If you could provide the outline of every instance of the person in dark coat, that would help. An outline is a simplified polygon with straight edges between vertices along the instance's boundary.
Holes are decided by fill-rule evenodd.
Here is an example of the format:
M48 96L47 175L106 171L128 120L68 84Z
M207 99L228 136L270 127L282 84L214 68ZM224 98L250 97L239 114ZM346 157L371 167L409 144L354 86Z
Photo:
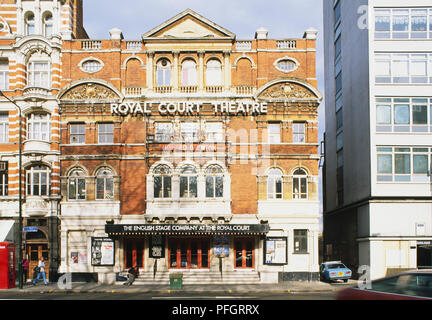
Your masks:
M22 268L23 272L24 282L25 283L27 282L29 266L29 262L27 258L24 258L21 263Z
M139 272L138 267L134 266L128 270L128 280L123 284L125 285L129 285L130 287L135 280L137 276L138 278Z

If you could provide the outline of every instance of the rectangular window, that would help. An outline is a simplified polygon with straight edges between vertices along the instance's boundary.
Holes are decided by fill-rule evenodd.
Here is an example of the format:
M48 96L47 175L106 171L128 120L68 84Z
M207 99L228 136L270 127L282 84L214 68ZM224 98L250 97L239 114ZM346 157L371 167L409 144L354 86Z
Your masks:
M155 129L155 133L156 141L161 142L171 142L173 137L173 124L170 122L157 122L156 125Z
M387 84L391 83L410 84L426 84L432 82L432 54L422 53L414 53L410 54L402 53L381 53L379 54L375 54L375 75L377 84Z
M0 113L0 143L5 143L9 142L9 123L8 114L6 113Z
M73 144L85 144L85 124L70 124L70 143Z
M181 135L182 141L191 142L195 142L199 140L199 123L195 122L184 122L182 123L181 124Z
M308 241L307 236L308 238L308 230L294 230L294 253L307 253L308 249Z
M8 90L9 88L9 64L7 60L0 60L0 90Z
M281 142L280 135L280 124L278 123L269 123L268 126L268 138L269 144L278 144Z
M98 124L98 143L103 144L112 144L114 139L113 140L114 132L114 124L110 123L102 123Z
M36 140L49 141L50 139L50 134L51 130L50 125L50 115L46 114L38 114L32 113L34 114L29 115L27 119L27 131L28 139L32 140Z
M206 140L209 141L223 141L223 126L222 122L209 122L207 123L206 124Z
M50 64L47 62L30 62L28 66L28 81L27 85L30 87L35 87L48 88L51 86L50 79Z
M6 162L2 161L1 163L0 161L0 196L7 196L8 194L8 162Z
M296 143L305 143L306 141L306 136L305 138L306 132L306 124L304 123L294 123L293 126L293 142Z

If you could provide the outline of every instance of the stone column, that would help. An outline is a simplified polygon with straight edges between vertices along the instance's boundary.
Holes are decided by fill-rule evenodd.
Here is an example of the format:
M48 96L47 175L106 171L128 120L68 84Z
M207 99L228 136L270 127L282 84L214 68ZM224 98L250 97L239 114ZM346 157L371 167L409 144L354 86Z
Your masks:
M172 77L171 75L173 91L178 91L179 89L179 57L180 51L176 50L174 50L173 53L173 60Z
M231 69L230 56L231 52L227 50L223 52L224 56L224 85L225 91L229 91L231 84Z
M147 86L151 91L153 88L153 74L154 68L153 64L154 55L154 51L148 51L147 54L147 77Z
M198 89L199 91L203 91L204 89L204 57L205 51L201 50L199 51L198 52Z

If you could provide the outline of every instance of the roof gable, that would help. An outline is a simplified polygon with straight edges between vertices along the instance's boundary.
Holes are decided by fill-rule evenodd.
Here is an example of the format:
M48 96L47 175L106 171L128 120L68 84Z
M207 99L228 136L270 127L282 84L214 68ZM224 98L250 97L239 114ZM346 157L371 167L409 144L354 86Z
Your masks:
M235 35L229 31L221 27L200 15L189 9L187 9L164 23L153 29L143 35L144 39L148 38L152 39L183 38L189 39L192 38L208 38L213 39L217 38L230 39L234 39Z

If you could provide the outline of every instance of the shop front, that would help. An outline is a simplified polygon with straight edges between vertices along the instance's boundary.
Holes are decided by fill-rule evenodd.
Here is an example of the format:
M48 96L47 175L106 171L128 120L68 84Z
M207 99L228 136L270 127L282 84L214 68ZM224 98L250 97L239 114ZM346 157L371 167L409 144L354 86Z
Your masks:
M229 273L238 270L246 270L257 271L259 251L263 237L269 232L269 224L152 224L134 225L106 224L105 231L123 250L119 251L120 257L118 257L121 269L125 270L134 266L138 267L143 273L172 272L177 271L190 272Z

